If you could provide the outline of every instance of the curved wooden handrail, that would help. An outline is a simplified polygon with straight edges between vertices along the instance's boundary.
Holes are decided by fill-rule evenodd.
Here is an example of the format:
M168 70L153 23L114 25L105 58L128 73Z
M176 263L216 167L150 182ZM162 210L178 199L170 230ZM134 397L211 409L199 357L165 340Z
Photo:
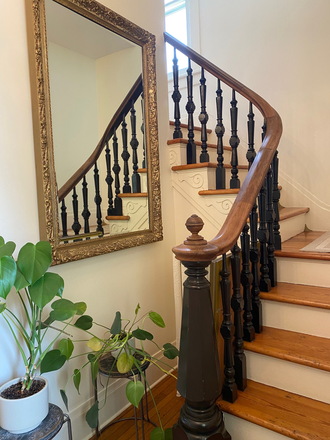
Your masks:
M113 134L123 120L123 114L127 114L131 107L132 101L136 101L143 91L142 74L141 74L136 81L120 105L112 118L99 142L91 155L85 162L58 191L58 198L60 203L64 199L83 177L93 166L99 157L105 145L105 142L110 139Z
M282 131L282 124L281 119L277 112L261 97L212 63L167 33L164 33L164 40L174 47L214 76L235 90L254 104L259 109L265 120L266 126L266 135L250 169L244 181L236 199L219 233L211 240L206 244L191 243L188 239L183 244L173 248L176 258L182 261L210 261L230 250L236 242L243 228L255 202L257 196L263 184L281 137Z

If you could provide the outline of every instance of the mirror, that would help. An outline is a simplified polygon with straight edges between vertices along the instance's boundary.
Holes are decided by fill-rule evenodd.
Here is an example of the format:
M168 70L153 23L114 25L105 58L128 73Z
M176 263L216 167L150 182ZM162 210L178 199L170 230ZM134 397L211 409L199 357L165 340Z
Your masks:
M30 60L40 231L41 238L50 241L53 249L53 265L102 254L160 240L162 235L158 147L155 63L155 37L151 34L102 5L92 0L26 0L30 41Z

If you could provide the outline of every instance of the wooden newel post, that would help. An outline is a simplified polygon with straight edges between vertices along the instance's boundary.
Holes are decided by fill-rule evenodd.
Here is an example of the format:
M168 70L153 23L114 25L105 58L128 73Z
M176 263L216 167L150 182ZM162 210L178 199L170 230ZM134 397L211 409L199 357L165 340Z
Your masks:
M191 234L183 244L172 249L176 256L187 269L185 273L189 276L184 283L183 305L177 390L185 399L178 421L173 428L173 440L230 440L231 436L227 432L224 426L222 413L216 404L217 399L221 393L220 367L210 293L210 284L206 278L207 272L206 268L217 255L218 247L209 244L198 234L205 223L196 215L192 215L185 224Z

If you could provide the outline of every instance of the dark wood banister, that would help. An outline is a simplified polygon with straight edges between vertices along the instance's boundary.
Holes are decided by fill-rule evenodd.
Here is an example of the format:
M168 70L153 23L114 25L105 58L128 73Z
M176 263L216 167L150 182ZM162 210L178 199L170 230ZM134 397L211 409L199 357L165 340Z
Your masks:
M99 157L104 147L107 140L109 140L121 123L123 119L123 114L127 114L131 107L132 101L136 101L143 91L142 74L141 74L136 81L118 108L108 125L103 135L95 149L88 159L85 162L58 191L58 198L60 203L64 199L83 177L93 166Z
M265 137L247 176L244 181L236 199L228 215L225 222L217 235L211 240L207 244L203 243L199 244L197 242L190 244L188 240L172 249L177 259L183 261L210 261L230 250L236 242L238 237L244 226L265 178L280 140L282 132L282 123L279 115L264 99L206 59L167 33L163 33L165 41L173 46L197 64L235 90L255 105L261 112L265 120L267 129Z

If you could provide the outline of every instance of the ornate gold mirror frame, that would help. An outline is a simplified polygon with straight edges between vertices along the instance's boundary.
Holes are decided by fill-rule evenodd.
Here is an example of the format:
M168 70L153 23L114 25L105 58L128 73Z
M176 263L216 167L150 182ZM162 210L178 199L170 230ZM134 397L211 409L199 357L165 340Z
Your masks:
M57 3L79 14L140 46L142 50L142 64L145 118L146 157L148 165L148 180L149 228L141 231L137 231L111 236L105 236L82 241L70 241L66 243L61 242L59 227L58 189L55 171L52 126L46 30L45 0L26 0L30 64L31 86L37 183L40 235L42 240L47 240L51 243L53 251L53 265L90 257L162 240L162 229L159 164L156 88L155 39L153 35L94 0L52 0Z

